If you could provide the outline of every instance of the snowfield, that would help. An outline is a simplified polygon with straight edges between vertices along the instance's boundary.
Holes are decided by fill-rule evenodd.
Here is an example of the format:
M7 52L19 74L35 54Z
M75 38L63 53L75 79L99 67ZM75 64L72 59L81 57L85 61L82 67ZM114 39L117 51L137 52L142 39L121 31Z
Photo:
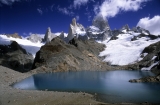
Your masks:
M155 40L150 40L149 38L145 37L139 38L138 40L132 41L131 40L133 37L138 35L141 33L134 33L130 34L120 34L119 33L118 38L117 40L113 40L101 42L107 46L104 51L101 52L99 56L105 56L104 62L108 62L112 65L125 65L132 64L143 59L140 57L141 53L144 49L145 47L149 46L149 45L157 42L160 41L160 38Z

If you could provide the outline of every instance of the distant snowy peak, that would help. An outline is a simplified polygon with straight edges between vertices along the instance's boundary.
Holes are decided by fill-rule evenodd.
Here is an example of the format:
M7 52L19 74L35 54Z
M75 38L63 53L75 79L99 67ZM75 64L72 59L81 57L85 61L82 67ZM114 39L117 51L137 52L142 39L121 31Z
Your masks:
M90 26L87 28L88 32L101 32L101 31L98 27L94 26Z
M23 48L29 53L33 55L34 58L37 52L38 50L39 52L40 47L44 45L44 43L39 43L41 42L35 43L33 43L33 42L29 40L24 38L20 39L18 38L8 37L5 35L0 35L0 45L10 45L12 41L15 41Z
M131 30L128 25L129 24L124 25L120 30L122 32L126 34L129 33L134 33L132 32L137 33L139 33L147 35L150 35L150 32L149 31L138 26L139 27L133 27Z
M84 26L78 23L76 23L76 19L74 18L73 18L69 28L68 37L67 35L68 40L70 40L74 38L76 36L78 39L78 36L85 36L86 34L86 32Z
M93 26L97 27L102 31L111 30L109 25L107 19L106 19L101 15L97 15L99 16L94 17L92 24Z

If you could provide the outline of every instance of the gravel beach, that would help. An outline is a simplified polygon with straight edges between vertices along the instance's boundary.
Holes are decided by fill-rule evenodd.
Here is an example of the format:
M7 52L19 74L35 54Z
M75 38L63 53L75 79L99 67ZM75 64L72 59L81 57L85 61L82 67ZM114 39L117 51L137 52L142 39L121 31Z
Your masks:
M81 93L63 92L43 91L33 90L23 90L12 88L10 85L21 80L26 78L32 75L34 73L28 72L30 73L20 73L4 67L0 66L0 101L0 105L57 105L68 104L66 105L77 104L84 104L88 105L99 104L103 104L103 103L95 101L95 100L92 95L85 93Z

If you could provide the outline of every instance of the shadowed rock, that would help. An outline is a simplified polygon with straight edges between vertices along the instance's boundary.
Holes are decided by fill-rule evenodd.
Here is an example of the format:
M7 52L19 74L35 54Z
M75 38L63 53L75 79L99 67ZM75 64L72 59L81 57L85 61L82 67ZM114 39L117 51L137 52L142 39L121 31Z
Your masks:
M31 54L27 53L25 49L24 49L15 41L14 41L9 45L0 45L0 63L1 65L12 69L20 72L25 72L30 71L32 66L33 60L33 56Z

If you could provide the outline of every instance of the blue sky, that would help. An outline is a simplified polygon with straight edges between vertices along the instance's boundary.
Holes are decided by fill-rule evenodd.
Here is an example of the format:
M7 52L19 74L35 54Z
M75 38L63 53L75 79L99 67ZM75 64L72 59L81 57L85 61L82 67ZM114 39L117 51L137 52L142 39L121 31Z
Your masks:
M139 25L147 29L151 29L150 31L156 34L160 34L160 29L156 28L160 26L160 0L0 0L0 34L4 33L9 34L17 32L21 35L27 35L30 33L34 33L43 34L45 33L47 28L51 27L53 33L63 31L68 33L69 25L71 22L72 18L76 18L78 23L82 24L85 27L92 25L92 21L95 16L99 14L101 14L107 19L112 30L116 28L117 29L121 28L123 25L128 24L131 28L135 26Z

